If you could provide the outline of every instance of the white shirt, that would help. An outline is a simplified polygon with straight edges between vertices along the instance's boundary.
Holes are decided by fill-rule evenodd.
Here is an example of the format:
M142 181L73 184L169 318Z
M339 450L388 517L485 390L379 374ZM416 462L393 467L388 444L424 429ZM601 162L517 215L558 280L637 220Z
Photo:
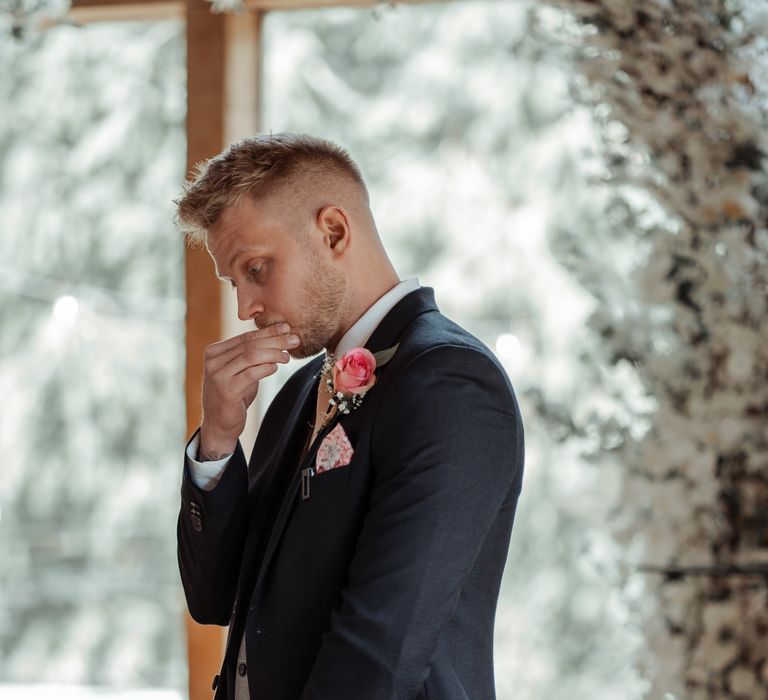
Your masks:
M367 341L385 316L398 301L411 292L419 288L420 284L417 278L413 277L400 282L374 302L368 309L348 330L340 340L334 352L341 355L355 347L362 347ZM228 462L234 453L217 460L201 462L196 460L199 444L199 431L190 442L186 451L190 473L193 483L203 490L212 490L218 482ZM326 349L325 354L329 355Z

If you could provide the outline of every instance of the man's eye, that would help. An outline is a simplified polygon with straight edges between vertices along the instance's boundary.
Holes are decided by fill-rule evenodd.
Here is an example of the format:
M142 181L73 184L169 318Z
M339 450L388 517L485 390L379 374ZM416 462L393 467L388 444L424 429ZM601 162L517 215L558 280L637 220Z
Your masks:
M260 265L260 266L252 268L249 269L249 274L253 274L251 275L256 276L261 272L263 265Z

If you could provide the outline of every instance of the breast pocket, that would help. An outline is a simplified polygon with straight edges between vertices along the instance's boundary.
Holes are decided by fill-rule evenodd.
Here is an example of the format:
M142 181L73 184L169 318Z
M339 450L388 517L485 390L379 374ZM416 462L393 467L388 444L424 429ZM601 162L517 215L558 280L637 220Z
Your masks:
M323 629L329 628L332 609L339 604L341 592L346 583L349 566L359 532L355 516L359 506L351 478L354 462L348 465L317 474L311 478L311 489L307 512L315 548L317 576L317 583L321 598L321 612Z
M302 491L311 507L321 507L342 502L350 480L350 475L354 462L350 462L350 464L333 468L325 471L317 472L313 469L305 473Z
M321 580L325 591L330 597L335 597L335 589L343 582L338 578L346 575L350 559L360 532L362 518L367 505L366 488L369 472L369 454L366 436L359 433L350 418L345 428L355 451L348 463L315 473L308 479L309 497L302 504L306 509L309 526L315 541Z
M349 476L355 465L357 455L342 427L339 423L329 434L324 437L310 464L302 470L301 496L303 500L312 501L321 498L326 501L330 498L332 494L343 490L349 482Z

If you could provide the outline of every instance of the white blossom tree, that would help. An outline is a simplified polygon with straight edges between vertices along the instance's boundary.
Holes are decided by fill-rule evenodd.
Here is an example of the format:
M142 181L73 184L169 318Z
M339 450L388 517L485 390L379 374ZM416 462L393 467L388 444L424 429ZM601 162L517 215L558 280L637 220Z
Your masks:
M600 302L589 322L597 337L592 350L595 364L634 367L651 401L641 436L626 428L612 450L601 447L594 460L619 465L624 480L614 522L616 535L647 577L646 652L640 660L651 683L649 698L768 698L768 331L768 184L765 164L768 105L768 7L764 2L712 0L646 0L630 3L613 0L551 0L565 14L542 12L539 29L569 48L579 70L574 95L593 105L604 135L605 168L597 180L615 188L615 198L600 226L610 239L633 239L645 262L619 283L613 271L621 265L595 237L576 239L564 224L559 237L561 255Z

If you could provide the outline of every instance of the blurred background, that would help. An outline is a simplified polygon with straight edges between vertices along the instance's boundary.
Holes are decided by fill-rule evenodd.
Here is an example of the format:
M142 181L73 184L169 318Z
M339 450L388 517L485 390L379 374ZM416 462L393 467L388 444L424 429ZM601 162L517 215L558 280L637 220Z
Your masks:
M596 32L561 7L520 0L372 3L251 3L248 15L221 4L91 1L65 8L55 22L38 6L19 3L4 15L0 40L0 498L0 698L204 698L220 660L222 630L201 628L188 618L176 562L176 530L184 444L198 421L203 346L249 328L237 320L234 291L216 281L205 251L188 251L171 218L191 165L253 131L305 131L343 144L364 171L379 231L402 280L412 276L433 289L441 311L482 339L503 361L519 399L526 430L526 472L495 622L496 683L499 700L682 698L675 680L660 688L642 661L658 578L640 570L642 561L686 562L637 531L660 498L647 481L630 481L623 451L655 432L653 416L671 402L654 375L679 376L671 305L676 280L652 262L660 240L681 233L677 212L620 174L651 168L653 147L628 154L631 129L595 95L582 67L615 47L573 52ZM699 444L671 460L701 469L700 500L717 499L711 470L717 449ZM299 363L294 361L263 382L242 442L248 453L263 410ZM672 487L655 520L670 526L663 513L685 514L685 488L668 476ZM754 275L739 300L768 292ZM753 688L766 668L750 657ZM754 247L763 260L767 246L763 236ZM765 338L765 325L753 324L755 338ZM676 664L691 659L675 646ZM653 291L654 305L640 301Z

